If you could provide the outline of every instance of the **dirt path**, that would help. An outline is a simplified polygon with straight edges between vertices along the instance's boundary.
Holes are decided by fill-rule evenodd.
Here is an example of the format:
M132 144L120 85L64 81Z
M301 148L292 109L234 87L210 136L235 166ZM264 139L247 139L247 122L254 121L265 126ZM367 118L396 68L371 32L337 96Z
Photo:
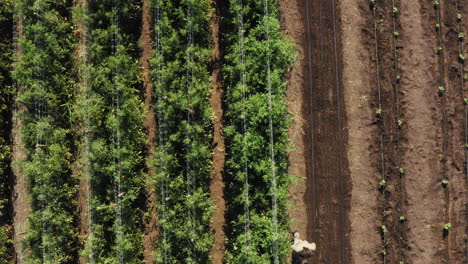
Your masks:
M373 74L370 70L374 67L365 47L373 47L367 35L362 30L369 27L366 20L368 13L368 2L363 0L356 1L342 0L341 5L343 20L342 28L343 32L343 57L345 58L343 75L345 106L348 122L348 139L347 154L349 162L349 169L352 182L351 203L351 209L349 214L351 229L350 235L352 262L356 264L365 263L377 263L381 261L379 255L382 244L377 228L382 219L378 210L379 206L378 201L379 194L377 187L379 180L379 173L370 160L374 138L377 133L376 128L373 124L375 110L370 107L372 103Z
M144 230L143 244L144 250L144 259L145 263L155 263L154 252L156 241L158 234L157 228L156 195L152 184L151 184L149 179L155 175L155 168L152 164L154 159L155 151L155 144L154 146L156 127L156 117L153 106L153 86L150 71L150 61L152 49L153 48L151 38L151 11L148 0L143 0L142 12L142 22L141 35L139 40L141 44L141 53L140 62L142 69L142 73L144 89L144 104L148 111L144 124L147 131L147 139L149 143L147 151L148 159L148 164L149 170L147 175L148 179L145 192L146 196L146 210L149 214L143 218Z
M304 238L308 233L308 227L309 221L308 216L312 206L305 200L307 189L306 180L307 171L306 142L308 142L306 135L306 131L308 124L306 120L308 112L307 105L304 101L305 95L305 91L304 87L308 87L308 79L306 78L307 70L304 66L306 62L307 51L305 29L304 23L305 19L303 9L304 0L290 0L288 1L280 1L283 27L283 33L292 38L295 43L296 53L296 59L292 68L288 76L287 97L288 107L288 113L293 116L293 120L290 126L288 134L292 146L294 146L294 150L289 153L289 169L288 173L294 177L294 182L289 189L289 201L292 205L288 213L292 220L291 229L293 232L298 231Z
M28 252L23 252L21 244L28 230L28 223L27 218L32 209L28 197L28 193L26 183L26 178L19 166L13 166L13 175L14 179L13 192L13 225L14 231L13 240L15 252L15 260L17 264L24 264L24 257ZM26 159L26 153L21 136L22 123L18 115L26 110L22 105L17 104L13 119L13 123L12 136L13 140L12 159L13 164L18 164ZM16 16L15 15L16 23L16 33L19 38L24 38L22 19ZM21 60L21 55L22 53L21 48L18 44L17 53L19 56L18 60Z
M287 97L290 113L296 117L288 133L296 150L289 154L290 170L297 182L290 187L290 200L297 208L290 211L293 222L293 231L298 230L306 240L317 243L318 249L308 261L324 263L349 263L349 242L347 213L349 209L349 176L347 172L346 141L346 119L343 110L343 89L341 77L342 65L340 19L340 6L335 7L335 1L316 0L312 1L291 1L282 2L283 21L286 33L295 40L298 53L297 66L291 70Z
M212 71L211 69L212 85L210 100L210 104L213 110L214 116L213 139L213 158L212 177L210 187L211 198L213 199L215 208L211 229L214 231L214 242L210 252L211 257L214 264L222 264L224 259L225 243L225 233L224 229L225 223L225 201L223 196L224 192L224 186L223 175L225 159L225 145L223 135L223 118L222 97L223 91L221 87L220 73L221 67L221 58L219 41L220 14L219 12L221 0L214 0L212 4L215 10L211 22L212 27L211 32L213 44L211 59Z
M436 94L437 84L436 77L438 73L435 34L427 34L433 32L434 24L430 18L433 13L433 2L401 1L401 18L403 47L402 52L401 67L404 73L401 83L401 88L403 96L403 112L407 120L407 137L408 141L405 145L407 150L403 158L403 165L406 169L405 180L407 199L406 207L408 222L408 239L412 249L407 258L408 262L416 264L431 263L442 263L441 257L442 239L442 227L444 212L444 195L440 183L441 178L440 157L441 144L440 125L436 108L438 99Z

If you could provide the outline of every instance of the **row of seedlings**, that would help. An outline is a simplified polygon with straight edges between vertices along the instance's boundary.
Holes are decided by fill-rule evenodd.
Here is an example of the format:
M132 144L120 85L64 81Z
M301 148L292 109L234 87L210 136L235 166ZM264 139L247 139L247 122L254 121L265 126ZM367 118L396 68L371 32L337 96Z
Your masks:
M278 6L278 1L247 1L231 0L227 14L234 19L226 23L227 31L224 36L226 49L223 77L225 90L225 135L228 154L226 164L226 177L227 221L230 225L227 235L227 246L226 263L284 263L290 252L286 209L287 187L290 179L287 173L287 153L288 149L287 130L289 119L286 113L285 84L282 78L293 59L292 45L281 35ZM255 185L255 189L249 187Z
M464 46L465 34L462 29L463 27L463 17L462 13L463 7L463 1L455 0L453 3L455 10L456 18L457 51L457 57L459 66L458 77L460 80L460 92L459 96L463 101L463 122L463 142L464 149L463 168L463 173L466 178L468 174L468 108L468 99L466 95L465 88L465 82L468 81L468 75L465 75L465 71L464 62L465 64ZM468 262L468 252L467 245L468 241L465 241L464 260ZM468 213L465 213L465 223L468 223ZM465 209L468 209L468 202L465 206ZM464 231L466 232L466 226Z
M22 124L21 135L28 156L21 166L26 176L28 190L32 205L32 212L28 217L29 230L25 240L27 262L32 263L72 263L77 255L77 242L76 229L73 224L76 218L76 211L72 200L76 191L76 181L71 175L72 144L71 135L71 118L73 93L76 83L76 75L74 71L71 56L76 42L73 33L72 14L67 2L47 0L20 0L15 4L24 26L24 38L20 42L22 52L21 59L15 66L13 74L18 87L16 103L24 106L26 110L18 114Z
M408 220L404 214L403 204L404 198L404 182L403 178L405 171L402 165L402 148L401 144L402 138L402 132L404 123L402 116L400 94L400 81L402 77L399 66L399 61L400 57L399 50L399 41L400 34L398 30L398 19L399 11L396 0L392 0L392 17L393 51L394 84L395 102L395 111L396 133L396 157L395 161L396 169L396 178L398 178L398 199L397 210L399 214L397 215L398 219L398 255L397 257L400 264L405 264L405 256L404 249L406 248L404 223Z
M120 0L107 0L103 1L88 1L83 13L88 34L85 40L87 53L83 70L86 81L82 82L82 94L75 109L75 116L85 127L83 142L88 164L85 171L91 187L89 191L89 233L84 250L81 253L89 263L141 263L142 254L141 239L142 235L141 214L140 208L143 203L142 190L144 186L144 158L142 154L145 146L145 138L143 122L144 118L143 105L139 94L141 83L138 77L139 66L137 41L139 32L133 29L139 28L140 5L132 1Z
M377 2L374 0L370 0L370 7L372 14L373 32L372 30L374 41L375 70L376 78L376 88L377 108L375 112L376 118L376 123L378 127L378 135L379 163L378 167L380 170L380 176L379 189L382 194L382 224L379 229L381 236L383 246L380 253L384 264L388 262L388 243L390 238L388 220L388 216L389 208L387 199L390 194L388 188L388 178L386 177L385 162L385 147L384 143L385 135L385 123L383 107L382 93L381 66L379 46L379 37L378 32L380 32L379 26L382 26L378 19L379 16L377 8Z
M13 101L13 83L10 72L11 71L14 40L13 5L13 1L9 0L2 0L0 3L0 35L3 37L0 40L0 128L0 259L0 263L13 263L12 254L12 221L10 212L11 190L11 158L12 150L11 143L12 143L10 135L12 126L11 119L12 121Z
M448 185L449 183L447 163L448 131L448 122L446 105L447 99L445 81L445 66L443 42L441 11L442 6L439 0L434 0L434 6L436 21L435 27L437 36L437 43L438 65L439 75L438 82L439 82L437 90L438 94L441 99L442 111L442 122L441 126L442 132L442 156L441 163L442 171L441 184L444 189L445 205L444 220L443 231L445 240L451 227L451 223L449 223L450 213L450 208L449 203L450 195ZM445 261L449 262L449 250L448 241L445 244Z
M458 55L459 69L458 75L460 80L460 97L463 101L463 132L464 154L464 167L463 172L467 178L468 176L468 112L468 98L465 94L465 82L468 81L468 75L465 74L464 65L465 58L463 46L464 42L465 35L462 29L463 21L462 9L463 7L458 0L454 1L456 13L457 29L458 50L457 51ZM468 261L468 241L465 241L465 262ZM466 205L465 222L468 223L468 202ZM467 179L467 185L468 183L468 177Z
M157 206L160 215L159 228L160 232L155 259L159 263L210 263L209 253L213 242L213 235L210 229L213 207L210 197L211 162L212 120L213 116L209 101L209 92L211 85L208 61L211 53L210 20L212 10L209 0L196 1L192 0L171 1L167 0L152 0L151 4L155 18L154 27L155 47L151 63L155 90L154 94L155 108L158 125L158 135L156 145L156 173L154 180L158 195Z

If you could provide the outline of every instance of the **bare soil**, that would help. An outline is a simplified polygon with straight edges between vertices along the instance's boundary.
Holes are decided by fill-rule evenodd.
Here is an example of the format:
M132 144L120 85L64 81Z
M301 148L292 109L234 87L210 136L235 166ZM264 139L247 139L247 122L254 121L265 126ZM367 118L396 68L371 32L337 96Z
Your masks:
M220 15L219 6L221 1L217 0L211 2L215 11L213 14L211 21L212 51L210 62L212 66L211 72L212 88L210 91L210 104L214 114L212 150L213 148L213 158L212 177L210 185L210 191L214 204L214 209L213 221L210 226L214 233L214 242L210 252L211 258L214 264L222 264L224 259L225 245L225 211L226 207L224 197L224 185L223 175L225 159L225 145L223 135L223 115L222 98L223 92L220 79L221 61L219 33L220 21Z
M144 104L148 112L144 124L147 131L147 138L148 146L147 150L148 162L148 167L147 182L145 190L146 199L146 203L145 207L148 214L143 218L144 230L143 244L144 250L144 259L145 263L155 263L154 253L156 242L158 235L157 225L158 221L156 209L156 195L154 187L150 180L155 174L154 160L155 150L156 116L153 106L153 93L154 87L151 79L150 66L150 61L152 49L153 48L151 34L151 12L148 0L143 0L142 13L142 25L140 39L139 38L141 52L140 59L140 63L142 68L142 72L144 91Z
M13 117L13 121L12 136L13 140L12 157L13 182L13 195L12 199L13 203L13 227L14 231L13 240L15 252L15 263L21 264L25 263L24 257L28 252L23 252L21 244L28 230L28 220L27 222L28 214L32 211L30 200L28 199L27 182L26 178L19 164L26 159L26 153L21 136L22 123L18 115L26 110L24 106L20 105L17 105ZM16 33L19 38L24 38L24 34L22 20L16 16ZM19 44L17 50L20 61L22 52Z
M317 244L317 251L305 263L347 263L349 259L349 225L348 221L350 180L347 167L346 148L347 131L346 126L346 117L344 113L343 88L341 76L342 68L340 17L341 8L332 1L314 0L316 1L285 1L282 8L285 25L285 32L295 40L299 56L297 60L299 64L292 70L288 88L289 111L296 118L289 132L296 149L290 155L291 172L299 183L290 188L291 202L297 208L291 210L293 221L293 229L302 230L302 237ZM299 182L305 178L305 186ZM291 10L285 9L297 5ZM303 19L302 25L299 19ZM301 15L290 18L301 13Z

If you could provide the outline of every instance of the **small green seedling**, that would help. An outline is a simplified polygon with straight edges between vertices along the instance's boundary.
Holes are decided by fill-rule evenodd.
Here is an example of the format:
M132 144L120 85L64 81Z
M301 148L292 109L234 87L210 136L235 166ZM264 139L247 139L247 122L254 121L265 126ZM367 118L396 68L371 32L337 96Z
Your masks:
M399 11L397 7L393 7L393 15L397 15Z
M405 264L405 262L404 261L400 261L399 264Z
M464 54L459 54L459 59L461 63L463 63L465 59L465 58Z
M397 81L401 80L401 76L400 75L396 75L396 79Z
M386 256L387 255L387 251L384 249L381 251L382 255Z
M403 175L404 173L404 168L400 167L399 170L400 175Z
M447 187L447 186L449 182L449 180L447 179L443 179L441 182L441 183L444 188Z
M437 49L437 53L440 54L442 52L443 48L442 46L438 46Z
M451 223L446 223L446 225L445 223L443 228L445 231L449 231L450 230L452 226Z
M385 179L382 179L379 184L380 186L380 187L384 188L386 186L386 182Z
M382 114L382 109L380 108L379 107L376 111L376 114L379 118Z
M398 127L402 127L402 126L404 123L404 121L400 119L397 121L397 123Z
M463 78L465 81L468 81L468 75L465 74Z
M440 29L440 24L438 23L435 25L436 29Z
M462 17L462 14L458 13L457 16L457 20L460 21L461 21Z
M397 31L394 32L394 37L397 38L400 36L400 33Z
M400 222L403 222L407 220L405 216L400 216L399 219Z
M465 35L465 34L461 32L458 34L458 38L460 41L464 39Z
M439 95L443 95L445 91L445 88L442 86L438 86L438 91Z
M387 233L388 231L387 227L385 226L387 225L383 225L382 224L381 229L383 233Z
M437 0L435 0L434 3L434 7L437 9L440 4L441 3Z
M375 1L376 0L370 0L370 5L371 9L375 9L376 4Z
M468 98L464 98L464 103L467 104L468 104Z

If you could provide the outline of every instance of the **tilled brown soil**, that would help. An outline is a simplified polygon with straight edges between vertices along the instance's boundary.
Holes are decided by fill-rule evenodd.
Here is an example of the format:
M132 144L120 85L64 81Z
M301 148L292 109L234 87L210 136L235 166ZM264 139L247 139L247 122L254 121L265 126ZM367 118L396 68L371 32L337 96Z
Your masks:
M155 151L156 116L153 106L153 91L154 89L151 77L150 68L150 61L152 49L151 31L152 23L151 9L149 5L149 0L142 0L142 19L140 40L140 58L141 72L143 81L144 93L144 102L147 112L144 124L146 129L148 146L147 149L147 158L148 166L147 177L147 182L145 190L146 202L144 207L147 214L143 217L144 233L143 239L144 257L145 263L155 263L154 253L158 232L157 226L158 220L156 209L156 195L154 186L151 180L155 175L156 169L153 164Z
M213 155L212 178L210 184L210 193L214 203L214 219L211 225L214 235L214 241L210 253L213 264L222 264L224 259L225 243L225 210L226 206L224 198L224 185L223 177L225 158L225 145L223 135L223 117L222 98L223 92L220 79L221 61L219 32L220 26L220 6L222 1L216 0L211 3L215 11L212 17L211 23L212 47L211 63L212 67L211 72L212 89L210 91L210 104L214 113L213 136Z
M298 57L289 77L288 93L289 111L295 118L289 132L294 149L289 156L291 174L299 181L290 188L292 231L298 230L306 239L317 243L318 248L313 257L303 263L400 263L466 263L466 233L467 227L466 192L465 109L463 104L462 77L463 69L458 61L459 47L466 53L466 43L457 41L458 28L456 0L441 4L441 15L443 56L437 55L436 11L432 2L408 1L377 1L375 21L368 1L338 0L334 11L333 1L284 0L282 4L284 31L295 40ZM458 1L458 10L464 17L468 14L466 4ZM333 17L335 13L337 44L336 51L333 43ZM446 87L445 99L437 95L437 87L442 84ZM443 237L443 225L450 222L452 226L447 237ZM385 177L385 192L379 191L379 182ZM450 184L444 189L441 182L446 176ZM396 17L392 18L393 2L398 9ZM468 26L462 22L459 30L466 32ZM376 119L376 111L381 106L382 116ZM399 31L399 38L394 39L394 30ZM401 81L397 83L396 74L401 75ZM400 216L405 216L407 221L400 222ZM397 119L404 122L399 129ZM335 53L340 57L335 65ZM383 233L382 224L388 232Z

